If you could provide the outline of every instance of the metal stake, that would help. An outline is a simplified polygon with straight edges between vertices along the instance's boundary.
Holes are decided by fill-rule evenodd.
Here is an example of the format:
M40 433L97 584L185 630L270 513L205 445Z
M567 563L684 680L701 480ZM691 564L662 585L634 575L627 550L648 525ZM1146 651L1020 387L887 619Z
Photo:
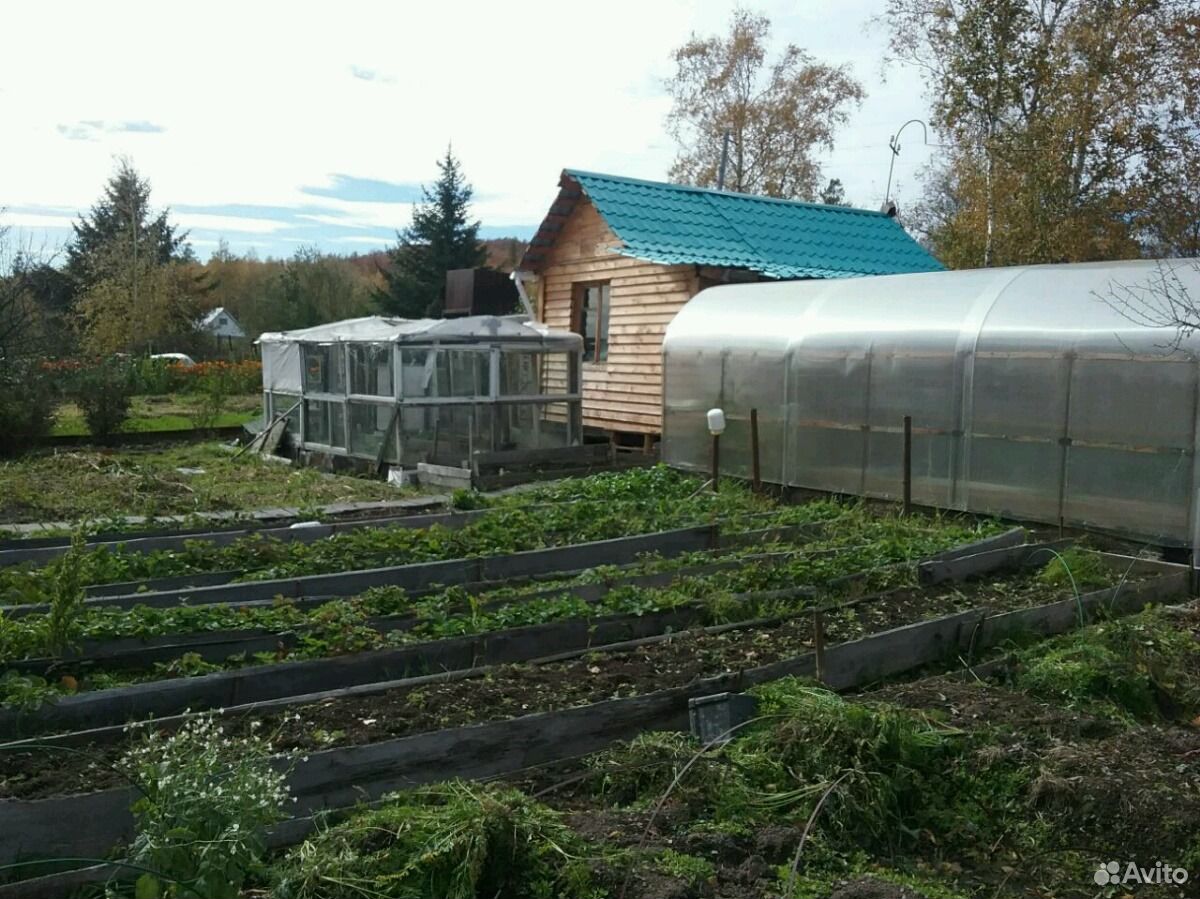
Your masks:
M752 459L752 488L755 493L761 492L762 487L760 465L760 451L758 421L758 413L756 408L752 408L750 412L750 419Z
M912 501L912 421L911 416L904 416L903 423L904 428L903 441L903 512L906 516L911 513Z
M712 466L711 477L712 487L714 494L718 489L719 469L720 465L719 456L720 434L712 434L712 443L711 462Z

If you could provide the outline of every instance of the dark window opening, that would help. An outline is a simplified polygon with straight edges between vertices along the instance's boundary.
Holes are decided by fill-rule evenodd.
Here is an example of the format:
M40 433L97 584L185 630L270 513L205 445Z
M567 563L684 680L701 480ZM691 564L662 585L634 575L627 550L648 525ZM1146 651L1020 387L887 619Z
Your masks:
M606 282L595 282L575 285L574 292L573 329L584 338L583 361L597 363L606 361L608 349L608 330L610 311L610 284Z

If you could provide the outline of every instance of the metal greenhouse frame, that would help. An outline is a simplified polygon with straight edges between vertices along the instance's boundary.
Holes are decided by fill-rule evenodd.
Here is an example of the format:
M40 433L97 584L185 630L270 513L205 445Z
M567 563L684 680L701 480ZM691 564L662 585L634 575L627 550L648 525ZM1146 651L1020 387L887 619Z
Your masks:
M924 505L1096 528L1178 546L1199 545L1197 445L1200 425L1200 337L1156 324L1172 294L1200 303L1200 267L1190 260L1058 265L714 287L687 303L668 328L664 343L664 460L677 467L707 469L711 446L704 413L722 407L729 423L720 449L723 469L746 477L751 473L750 411L758 409L762 479L775 484L894 499L902 493L903 417L912 416L912 496Z
M412 320L370 317L337 322L306 329L262 334L264 408L268 421L287 412L290 431L304 450L411 466L422 462L461 465L479 450L521 450L575 446L581 442L580 360L583 340L575 333L552 331L518 317L478 316L443 320Z

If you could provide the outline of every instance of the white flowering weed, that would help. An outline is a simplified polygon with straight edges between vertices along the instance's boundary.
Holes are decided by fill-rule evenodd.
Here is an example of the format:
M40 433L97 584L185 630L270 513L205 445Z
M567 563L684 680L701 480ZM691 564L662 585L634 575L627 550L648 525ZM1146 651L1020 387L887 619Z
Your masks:
M139 895L236 897L249 874L259 870L266 850L264 828L283 819L288 795L284 774L275 768L271 743L257 736L231 738L211 716L196 717L171 735L152 730L124 756L122 766L143 792L132 808L136 822L136 836L130 848L129 860L162 875L144 874L138 884Z

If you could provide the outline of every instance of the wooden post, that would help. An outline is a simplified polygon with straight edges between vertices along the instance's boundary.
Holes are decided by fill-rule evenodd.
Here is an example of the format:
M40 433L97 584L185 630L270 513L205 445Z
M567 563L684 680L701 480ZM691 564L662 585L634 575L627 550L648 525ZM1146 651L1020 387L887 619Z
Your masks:
M824 668L824 657L825 643L823 611L819 609L814 609L813 614L814 644L815 676L818 683L823 682Z
M720 464L719 457L720 435L713 433L712 438L711 465L712 467L711 476L712 488L714 493L718 491L719 473Z
M903 423L903 512L906 516L911 513L912 499L912 420L911 416L904 416Z
M751 445L752 455L752 488L755 493L761 492L762 486L761 482L759 436L758 423L758 413L756 408L752 408L750 412Z

